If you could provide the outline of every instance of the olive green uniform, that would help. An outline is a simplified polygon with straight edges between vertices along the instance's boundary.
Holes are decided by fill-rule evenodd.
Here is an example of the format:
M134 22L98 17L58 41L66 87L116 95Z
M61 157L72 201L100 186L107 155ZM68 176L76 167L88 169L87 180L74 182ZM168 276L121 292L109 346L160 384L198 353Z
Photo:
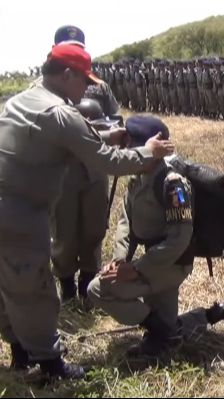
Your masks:
M126 282L102 280L98 277L91 283L88 289L90 298L119 322L124 324L133 325L142 323L151 312L156 312L159 318L167 325L172 328L176 326L178 311L178 288L192 270L192 258L181 258L191 240L193 228L192 223L192 209L191 186L185 178L175 173L168 173L163 183L165 195L163 206L157 197L155 189L155 183L167 166L163 160L152 175L142 175L131 180L122 207L122 213L118 225L113 259L117 261L126 261L129 257L129 251L135 236L135 241L146 245L146 254L129 263L138 271L139 277L134 281ZM176 194L182 192L184 204L180 204Z
M49 268L50 254L50 212L61 191L66 164L72 156L77 166L82 162L89 171L103 171L107 174L123 175L129 173L136 173L145 165L151 162L152 156L149 150L145 147L128 151L114 149L101 142L101 137L86 123L77 110L65 103L63 99L46 89L43 85L39 84L35 87L21 93L8 101L0 118L0 129L1 133L0 144L0 225L0 332L3 338L11 343L18 342L29 352L31 358L40 360L58 357L61 351L57 326L59 303L54 280Z
M56 276L62 279L73 276L76 271L80 270L88 273L95 274L101 265L101 243L105 236L107 227L108 195L108 178L103 172L88 171L86 167L82 164L77 165L77 162L71 159L68 170L65 177L62 194L52 215L52 259ZM110 116L117 112L119 107L108 85L104 81L101 85L89 86L84 97L96 98L99 102L105 114Z

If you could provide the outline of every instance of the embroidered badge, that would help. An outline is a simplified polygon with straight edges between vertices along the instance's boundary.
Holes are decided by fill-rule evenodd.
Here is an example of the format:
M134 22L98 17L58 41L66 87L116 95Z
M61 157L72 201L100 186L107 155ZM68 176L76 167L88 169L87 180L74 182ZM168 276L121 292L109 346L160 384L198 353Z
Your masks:
M166 221L169 223L186 222L190 222L192 219L191 194L191 188L186 179L182 179L181 176L171 176L172 178L169 177L166 182L164 187L165 191L166 216Z

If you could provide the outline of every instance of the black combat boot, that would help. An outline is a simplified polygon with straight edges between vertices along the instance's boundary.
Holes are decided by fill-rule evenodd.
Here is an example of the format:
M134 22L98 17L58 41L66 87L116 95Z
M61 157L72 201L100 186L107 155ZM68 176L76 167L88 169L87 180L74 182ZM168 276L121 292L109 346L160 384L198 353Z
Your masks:
M55 378L60 377L63 379L72 379L74 380L81 379L85 378L85 371L83 367L73 364L65 363L65 362L61 357L57 357L59 358L39 362L41 371L43 374L51 378L53 377Z
M167 341L159 339L148 333L149 334L145 334L141 342L138 344L130 346L130 347L127 352L128 357L151 356L149 357L159 357L163 351L164 352L167 349L168 345Z
M224 303L219 303L215 302L213 306L206 310L206 316L209 324L213 325L220 321L224 320Z
M93 272L85 272L81 271L79 277L78 281L78 285L79 297L81 297L85 299L87 298L87 290L88 286L93 279L94 279L96 274Z
M30 364L29 363L28 351L24 350L20 344L21 343L13 343L15 344L11 344L11 356L12 358L10 367L11 369L20 370L26 370Z
M77 292L77 288L74 279L74 275L73 275L66 278L60 279L62 304L63 303L65 303L75 297Z
M154 357L158 357L163 352L170 348L174 347L178 345L182 342L182 336L178 334L178 329L175 325L173 329L169 326L160 318L156 312L151 312L147 317L139 326L146 329L146 331L141 342L139 344L131 346L127 352L128 356L135 357L145 355Z

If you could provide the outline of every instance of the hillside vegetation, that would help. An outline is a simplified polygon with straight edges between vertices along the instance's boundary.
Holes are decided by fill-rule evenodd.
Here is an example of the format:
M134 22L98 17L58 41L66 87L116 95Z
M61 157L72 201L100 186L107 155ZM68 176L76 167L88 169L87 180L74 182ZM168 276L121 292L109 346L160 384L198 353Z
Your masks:
M0 79L0 103L3 101L7 100L7 98L16 94L24 90L28 87L31 82L31 79L27 76L19 76L19 73L14 76L9 77L5 77L1 76Z
M169 30L158 35L132 44L124 45L121 47L116 49L110 53L98 58L98 60L105 61L115 62L123 58L132 57L143 59L146 57L156 57L174 59L189 59L194 57L220 55L224 55L224 15L222 16L212 16L202 21L190 23L169 29Z

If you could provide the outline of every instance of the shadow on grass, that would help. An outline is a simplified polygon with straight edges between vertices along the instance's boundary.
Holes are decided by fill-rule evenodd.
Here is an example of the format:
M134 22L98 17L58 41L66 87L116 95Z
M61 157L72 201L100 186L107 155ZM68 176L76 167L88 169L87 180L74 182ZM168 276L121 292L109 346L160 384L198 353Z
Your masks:
M195 370L202 370L202 373L209 374L213 371L213 365L216 360L224 359L224 335L218 332L210 331L199 340L186 343L180 348L165 353L158 359L147 358L131 359L126 356L127 349L133 344L138 343L141 338L140 334L131 334L119 335L115 337L92 338L86 343L87 349L96 346L96 351L83 352L79 358L79 363L93 366L92 372L88 373L86 380L78 381L55 381L49 385L41 378L38 369L30 375L23 373L10 372L4 367L0 366L0 397L70 397L103 397L109 385L113 385L116 369L119 376L119 381L125 380L126 378L133 377L133 373L137 371L141 372L150 371L149 379L154 377L156 370L163 369L165 373L165 368L172 370L182 370L186 367L188 372L194 375ZM100 351L101 343L103 347L106 341L106 349L104 353ZM77 343L77 351L82 349L82 345Z
M70 303L61 307L60 317L59 318L59 329L63 331L67 334L73 335L78 333L82 330L90 330L94 325L96 320L96 316L94 312L86 309L85 305L83 305L81 301L75 300Z
M180 346L162 353L158 358L154 357L143 356L136 358L131 358L127 356L127 351L131 345L139 343L142 336L139 330L139 334L133 333L129 333L124 335L120 334L115 336L94 337L87 339L84 345L86 350L81 347L82 344L77 342L77 349L82 352L79 358L79 362L85 365L94 367L98 369L112 370L116 368L125 377L126 377L137 371L143 371L151 367L158 367L160 368L169 367L173 364L180 364L188 363L195 367L199 367L206 371L212 371L213 365L224 358L224 335L219 332L213 331L207 332L204 336L197 340L185 342ZM104 346L104 350L100 351ZM106 343L106 351L105 348L105 341Z
M158 367L160 368L169 367L173 364L182 364L186 363L190 364L194 367L198 367L203 368L206 373L212 371L215 365L224 359L224 334L214 331L209 331L202 337L196 341L185 342L177 348L169 350L161 354L158 358L143 356L136 358L131 358L126 355L128 347L139 342L139 339L133 337L121 337L111 341L108 347L108 356L107 363L119 368L120 370L125 376L136 371L142 371L150 367Z

